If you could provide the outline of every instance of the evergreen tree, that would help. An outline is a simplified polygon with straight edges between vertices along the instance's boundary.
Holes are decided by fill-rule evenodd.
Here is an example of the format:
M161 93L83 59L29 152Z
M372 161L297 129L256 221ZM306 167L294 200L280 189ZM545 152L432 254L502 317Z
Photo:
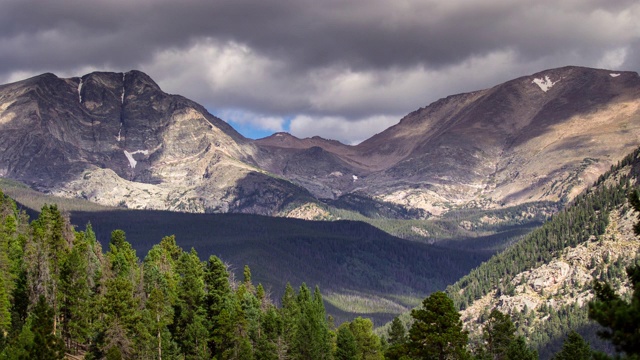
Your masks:
M255 357L258 360L275 360L283 358L286 353L286 347L284 343L283 332L284 332L282 320L279 314L276 310L274 306L270 306L265 311L262 317L261 328L261 335L256 346Z
M145 306L150 316L150 333L155 334L158 359L162 359L163 347L167 347L167 341L171 342L171 338L167 336L167 326L173 323L173 308L167 298L167 294L161 287L154 287L149 295Z
M329 331L326 319L326 315L320 294L316 286L313 299L308 288L304 282L300 288L297 299L297 304L300 310L297 324L292 346L292 356L296 359L329 359L332 355Z
M357 317L348 325L357 343L357 349L358 359L369 360L382 360L384 358L379 337L373 333L373 322L369 319L365 319L361 317Z
M482 339L484 340L485 344L486 352L491 359L498 360L508 360L507 354L510 346L516 339L516 329L511 319L508 315L502 313L496 309L493 309L490 314L483 327Z
M126 235L124 231L120 230L112 230L109 246L109 250L106 255L110 263L111 270L116 277L127 277L131 280L132 284L138 284L138 273L137 269L139 260L136 255L136 251L132 247L130 243L126 241Z
M49 360L64 359L65 349L63 341L54 334L54 311L47 303L42 295L33 310L33 320L31 326L31 331L34 335L32 344L29 350L29 358L36 360Z
M284 333L284 341L289 352L293 347L295 335L297 332L297 327L298 319L300 316L300 307L297 301L295 292L289 282L285 285L285 290L281 300L281 307L280 311L284 329L287 329Z
M229 274L223 262L217 256L210 256L204 274L204 283L206 288L205 303L205 309L209 323L209 332L211 336L209 343L210 353L215 355L221 353L219 346L214 339L215 335L215 330L221 327L219 318L222 312L231 296L231 289L229 283ZM217 337L222 339L221 334Z
M215 356L219 359L239 359L241 341L246 335L247 324L240 304L235 297L229 297L225 303L217 318L217 327L214 328L212 338L215 345Z
M435 292L424 300L421 308L412 310L411 315L415 320L409 331L409 352L414 356L425 359L467 359L469 355L467 349L468 333L463 330L460 315L456 310L452 301L444 292Z
M601 337L612 342L617 351L624 352L628 355L640 355L640 265L637 264L628 268L627 272L633 291L630 302L625 301L617 294L616 294L608 283L594 282L595 300L589 303L589 317L597 322L606 329L598 333Z
M336 342L336 347L335 360L358 360L358 345L354 336L350 329L347 323L341 325L338 329L337 337Z
M54 311L53 327L55 332L59 321L60 309L59 300L61 296L60 292L61 270L70 249L74 236L73 231L67 219L63 217L56 205L44 205L37 219L31 223L32 235L25 247L25 265L27 269L30 304L34 305L42 295Z
M598 333L603 338L612 342L618 352L623 352L630 356L640 357L640 264L637 260L634 265L627 268L627 274L633 291L629 302L622 299L613 289L609 283L594 281L595 299L589 303L589 317L597 322L606 329ZM636 211L640 212L640 201L638 190L634 190L629 197L629 202ZM640 235L640 213L638 215L639 220L634 226L635 235Z
M175 315L176 327L176 339L184 354L197 357L202 355L208 353L208 344L209 336L206 322L204 314L206 313L203 307L205 295L204 276L204 267L197 254L194 248L188 253L184 252L179 258L177 266L177 271L179 275L178 290L178 296ZM203 346L207 348L207 352L202 350Z
M33 318L31 315L25 322L17 336L11 339L10 340L5 348L0 353L0 360L26 360L30 359L30 351L33 345L34 339L34 335L31 330Z
M567 337L563 344L561 351L556 354L553 358L553 360L591 360L593 355L590 347L588 343L575 331L571 331L567 336Z
M0 275L0 338L5 339L8 335L11 328L11 303L9 297L9 287L6 280L4 276Z
M256 291L255 290L252 283L252 278L250 269L248 265L245 265L243 271L243 283L249 292L253 293Z
M399 360L403 356L407 354L407 338L406 329L398 317L395 317L392 322L387 335L388 347L385 353L385 358L391 360Z
M176 244L174 235L164 238L147 253L143 262L144 286L147 299L145 306L148 315L147 324L149 331L155 338L153 348L159 359L165 354L165 359L167 354L166 348L173 349L175 344L167 327L174 323L174 307L177 302L179 277L176 268L179 259L183 252Z
M62 296L61 310L62 314L62 333L65 338L82 344L89 334L89 311L88 307L91 294L91 290L89 287L87 254L89 251L89 244L86 242L84 233L77 233L73 248L68 256L62 266L60 288Z
M530 360L538 360L538 356L537 351L533 350L527 346L525 339L521 335L515 339L515 341L511 342L507 351L507 359Z
M190 322L186 326L184 333L181 337L180 335L182 348L185 355L185 359L200 360L209 359L210 355L207 341L209 336L206 324L206 320L203 311L199 310L193 316Z

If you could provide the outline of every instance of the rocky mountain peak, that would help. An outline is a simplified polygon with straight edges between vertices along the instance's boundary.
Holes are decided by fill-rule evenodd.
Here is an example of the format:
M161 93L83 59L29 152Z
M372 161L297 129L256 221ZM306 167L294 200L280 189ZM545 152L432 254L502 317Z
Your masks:
M55 190L70 196L80 196L111 204L126 203L134 192L144 199L135 201L135 206L203 211L229 211L247 191L236 191L239 185L277 207L283 204L282 191L287 189L298 195L335 199L352 192L395 205L436 213L459 207L501 207L533 201L558 201L572 198L620 158L640 144L640 77L635 73L573 67L564 67L524 76L487 89L446 97L408 114L399 123L355 146L317 137L300 139L285 132L253 141L246 139L225 122L213 116L202 106L181 96L166 94L147 74L134 70L124 73L98 72L64 80L52 74L45 74L20 82L0 86L0 174L24 181L40 189ZM131 190L105 200L112 184L82 183L86 170L103 172L103 178L122 179ZM277 184L277 196L255 185L268 178L268 184ZM165 199L172 198L178 205L167 205L165 200L150 200L148 192ZM144 186L168 186L151 190Z

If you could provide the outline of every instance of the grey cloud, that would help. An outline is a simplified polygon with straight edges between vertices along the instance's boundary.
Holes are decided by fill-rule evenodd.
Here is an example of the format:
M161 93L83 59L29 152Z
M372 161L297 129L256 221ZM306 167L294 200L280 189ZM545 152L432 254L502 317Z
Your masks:
M0 16L0 79L8 79L11 74L49 71L66 74L88 68L121 71L137 68L150 73L166 90L192 97L210 107L223 108L243 108L267 116L332 116L349 121L380 115L406 113L448 94L474 90L547 68L568 65L596 66L607 52L627 47L626 70L639 70L640 24L640 4L635 0L542 0L538 1L490 0L420 0L410 1L366 0L143 0L57 0L3 0ZM233 76L206 74L218 56L228 56L219 51L230 44L246 46L251 52L238 66L248 66ZM363 85L348 77L353 72L366 78ZM494 54L511 54L493 62ZM205 52L202 46L208 46L219 52ZM185 58L194 49L201 49L193 53L194 59Z
M50 43L50 47L59 46L58 55L54 49L5 51L2 58L4 64L35 66L43 55L71 56L67 51L76 51L80 56L76 61L95 62L101 60L105 63L117 65L148 60L155 50L168 47L183 48L199 37L211 37L243 43L268 56L284 59L295 69L305 71L311 68L338 65L359 69L415 66L420 63L435 68L460 61L471 55L480 55L506 48L514 48L528 56L541 57L551 55L560 50L592 48L613 40L601 37L596 33L608 30L595 24L579 23L596 11L618 13L635 3L628 1L605 2L601 1L532 2L526 1L450 1L451 5L447 6L438 1L415 1L401 2L377 0L373 1L253 0L177 1L58 1L15 0L4 3L0 24L3 39L21 37L30 41L47 31L58 30L62 38ZM547 18L534 19L536 14ZM63 46L64 40L73 44ZM28 56L32 61L23 62Z

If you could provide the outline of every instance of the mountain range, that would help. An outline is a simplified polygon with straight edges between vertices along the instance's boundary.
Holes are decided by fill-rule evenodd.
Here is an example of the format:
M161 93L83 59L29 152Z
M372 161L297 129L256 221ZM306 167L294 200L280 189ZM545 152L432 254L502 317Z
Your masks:
M258 140L247 139L202 106L179 95L165 94L151 78L138 70L121 73L98 72L67 79L48 74L0 86L0 176L20 181L39 191L67 197L83 198L104 205L130 208L213 213L233 212L320 219L327 218L327 209L338 207L362 212L362 204L388 210L382 217L422 219L465 208L492 209L543 201L560 202L572 199L617 161L640 144L640 77L635 73L565 66L518 78L488 89L450 96L408 114L397 124L355 146L317 137L300 139L283 132Z

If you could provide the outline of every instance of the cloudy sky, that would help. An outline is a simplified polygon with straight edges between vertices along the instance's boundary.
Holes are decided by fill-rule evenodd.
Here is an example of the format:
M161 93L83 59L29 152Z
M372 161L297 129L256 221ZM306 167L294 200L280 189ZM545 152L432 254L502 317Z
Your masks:
M277 131L288 131L299 137L318 135L348 143L356 143L398 122L402 116L447 95L489 87L513 78L560 66L578 65L619 70L640 71L640 2L634 0L267 0L0 0L0 83L7 83L49 71L63 77L79 76L95 70L117 71L142 70L156 80L164 91L183 95L200 103L250 138L261 137Z

